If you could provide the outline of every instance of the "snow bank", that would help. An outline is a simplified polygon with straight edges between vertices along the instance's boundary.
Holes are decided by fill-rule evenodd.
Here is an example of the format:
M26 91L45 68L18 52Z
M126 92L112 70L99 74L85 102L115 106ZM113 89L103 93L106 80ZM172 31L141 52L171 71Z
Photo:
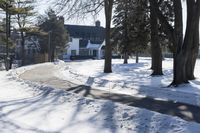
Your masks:
M79 96L79 95L37 84L21 80L17 75L24 71L39 66L35 65L14 70L10 73L4 72L0 72L0 133L13 133L11 132L19 133L23 132L30 133L54 133L58 132L69 133L125 133L161 133L165 132L188 133L200 133L200 124L192 122L187 122L179 118L161 114L144 109L134 107L130 107L104 100L95 100ZM57 66L62 68L63 62ZM48 63L43 65L53 65Z
M124 60L113 60L113 73L108 74L102 73L104 61L102 60L88 60L84 61L68 62L64 64L60 65L60 72L55 74L58 77L62 79L69 80L77 84L84 84L96 89L103 89L103 90L137 96L149 96L157 98L164 100L171 100L200 106L200 60L197 60L197 65L195 72L197 79L189 84L183 85L177 88L168 88L167 86L171 83L172 79L172 59L165 59L163 62L163 68L164 76L156 77L150 77L151 72L150 67L151 62L150 58L141 58L139 64L135 64L133 60L129 60L130 64L122 64Z

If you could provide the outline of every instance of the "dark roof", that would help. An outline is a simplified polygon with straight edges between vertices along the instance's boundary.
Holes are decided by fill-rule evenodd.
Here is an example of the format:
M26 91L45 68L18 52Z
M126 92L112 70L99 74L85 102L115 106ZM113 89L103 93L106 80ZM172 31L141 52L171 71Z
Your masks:
M100 26L90 26L74 25L65 25L65 27L68 32L70 36L70 37L77 38L82 38L84 40L91 40L93 42L103 42L105 38L105 28L104 28Z

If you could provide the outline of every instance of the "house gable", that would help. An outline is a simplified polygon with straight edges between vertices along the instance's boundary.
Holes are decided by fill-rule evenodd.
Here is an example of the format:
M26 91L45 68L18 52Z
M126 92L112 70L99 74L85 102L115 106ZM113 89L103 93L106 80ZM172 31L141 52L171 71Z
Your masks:
M78 38L82 41L80 45L80 47L86 47L85 42L86 44L86 41L90 40L91 42L95 44L99 44L103 43L103 42L105 38L105 28L98 26L90 26L74 25L65 25L65 27L67 30L70 36L70 37L74 38Z
M64 56L70 58L73 57L90 57L94 58L99 59L103 57L103 51L99 48L104 44L105 38L105 28L100 26L100 22L96 22L96 26L92 26L74 25L65 25L66 30L67 30L70 37L70 42L68 43L67 52L66 56Z

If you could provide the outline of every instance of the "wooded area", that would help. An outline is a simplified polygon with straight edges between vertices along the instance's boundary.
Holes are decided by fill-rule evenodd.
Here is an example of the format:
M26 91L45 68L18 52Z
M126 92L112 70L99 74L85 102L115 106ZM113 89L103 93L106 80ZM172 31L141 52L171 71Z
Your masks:
M104 9L105 17L105 40L106 44L105 49L105 56L104 73L112 73L112 44L111 40L114 39L115 44L119 45L124 58L124 63L128 63L128 56L134 52L138 57L138 53L146 48L150 41L152 62L152 76L163 75L162 68L162 41L167 39L167 46L173 54L174 62L173 77L172 86L176 86L183 83L188 83L189 80L195 79L194 74L195 63L198 55L199 45L199 28L200 6L200 0L186 0L187 10L187 14L186 31L183 31L183 12L182 7L183 1L179 0L174 1L170 0L141 0L100 0L88 0L86 1L82 0L78 1L74 0L63 0L53 1L54 7L55 12L64 12L66 16L71 17L83 16L89 13L97 14ZM6 14L6 32L6 45L8 50L8 42L10 35L10 25L16 24L22 40L22 64L23 66L24 54L24 37L25 32L34 31L40 33L44 31L48 34L55 29L46 29L44 28L48 21L44 22L44 23L33 27L37 27L39 25L40 28L34 28L27 28L31 25L29 18L35 14L33 10L34 6L33 5L34 1L26 0L0 0L0 7ZM60 43L62 44L67 41L64 30L62 34ZM62 27L58 26L58 30L62 30ZM113 21L114 27L111 28L111 24ZM55 54L51 54L53 59ZM51 48L54 52L55 47ZM53 33L53 36L57 36ZM138 58L137 58L136 62L138 62Z

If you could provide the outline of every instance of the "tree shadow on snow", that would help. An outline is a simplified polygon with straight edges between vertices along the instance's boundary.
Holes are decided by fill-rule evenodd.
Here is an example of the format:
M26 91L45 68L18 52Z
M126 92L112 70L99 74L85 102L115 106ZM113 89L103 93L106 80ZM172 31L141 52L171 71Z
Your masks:
M7 108L7 110L3 112L5 113L0 112L0 128L1 126L0 131L1 132L9 131L12 132L16 130L22 132L27 132L50 133L56 133L58 132L45 131L38 128L37 127L42 123L44 123L45 119L48 115L50 113L54 111L55 110L55 106L60 105L61 105L64 103L63 98L63 96L68 95L63 92L65 91L57 91L51 88L47 87L42 87L37 89L41 90L40 91L40 93L35 96L33 96L29 98L7 101L0 102L0 110ZM10 116L16 115L18 117L31 114L34 114L35 112L39 112L42 113L38 115L40 115L42 121L37 123L38 126L32 127L26 126L22 124L21 125L17 122L13 121L14 120L7 118Z

